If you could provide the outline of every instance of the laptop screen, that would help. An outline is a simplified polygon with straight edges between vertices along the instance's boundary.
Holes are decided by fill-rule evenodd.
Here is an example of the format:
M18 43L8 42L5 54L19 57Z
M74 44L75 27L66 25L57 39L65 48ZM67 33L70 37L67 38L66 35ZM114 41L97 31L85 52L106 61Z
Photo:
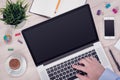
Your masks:
M67 53L68 52L81 47L90 43L92 43L98 41L98 37L96 31L92 16L89 6L90 5L86 5L81 7L64 14L49 20L42 23L36 25L30 28L26 29L22 31L24 37L30 51L36 65L37 66L47 61L59 56Z

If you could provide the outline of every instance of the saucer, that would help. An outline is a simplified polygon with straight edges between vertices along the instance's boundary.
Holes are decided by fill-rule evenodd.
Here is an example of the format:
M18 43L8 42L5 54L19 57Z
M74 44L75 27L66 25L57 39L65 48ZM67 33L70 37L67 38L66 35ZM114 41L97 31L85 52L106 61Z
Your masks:
M15 55L11 55L10 58L9 56L5 64L6 69L9 75L10 74L12 76L21 76L25 71L27 66L26 61L24 57L16 54L13 54ZM18 69L14 70L10 68L9 63L11 59L18 59L20 61L20 65L21 65Z

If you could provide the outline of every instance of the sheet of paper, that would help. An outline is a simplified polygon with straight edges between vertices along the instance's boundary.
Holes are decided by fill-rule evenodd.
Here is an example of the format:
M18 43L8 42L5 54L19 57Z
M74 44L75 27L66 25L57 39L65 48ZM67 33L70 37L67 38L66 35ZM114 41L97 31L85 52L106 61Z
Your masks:
M115 45L115 49L116 47L119 51L120 49L120 38L116 44Z
M52 17L54 15L53 11L54 13L56 6L58 2L58 0L34 0L32 5L30 11L31 12L42 15L50 17Z

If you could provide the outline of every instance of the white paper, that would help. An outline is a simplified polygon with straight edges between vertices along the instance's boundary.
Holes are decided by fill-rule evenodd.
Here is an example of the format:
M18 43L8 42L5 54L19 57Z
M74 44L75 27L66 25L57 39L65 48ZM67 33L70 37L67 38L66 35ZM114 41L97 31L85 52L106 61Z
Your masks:
M120 49L120 38L116 44L115 45L115 49L116 47L119 51Z
M49 16L49 17L55 15L51 12L54 12L56 7L56 5L58 1L56 0L34 0L32 5L30 11L31 12L42 15Z

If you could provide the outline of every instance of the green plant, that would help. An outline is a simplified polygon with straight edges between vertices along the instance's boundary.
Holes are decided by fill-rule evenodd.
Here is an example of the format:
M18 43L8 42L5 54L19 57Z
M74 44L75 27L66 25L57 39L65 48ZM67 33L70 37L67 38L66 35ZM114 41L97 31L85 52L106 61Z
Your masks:
M0 10L1 14L2 12L3 18L0 19L5 22L7 24L11 25L15 25L17 27L18 24L25 20L26 20L27 15L26 14L27 9L28 7L28 3L25 4L25 1L21 0L17 0L17 2L15 3L10 0L7 0L6 5L6 7L5 8L1 8Z

